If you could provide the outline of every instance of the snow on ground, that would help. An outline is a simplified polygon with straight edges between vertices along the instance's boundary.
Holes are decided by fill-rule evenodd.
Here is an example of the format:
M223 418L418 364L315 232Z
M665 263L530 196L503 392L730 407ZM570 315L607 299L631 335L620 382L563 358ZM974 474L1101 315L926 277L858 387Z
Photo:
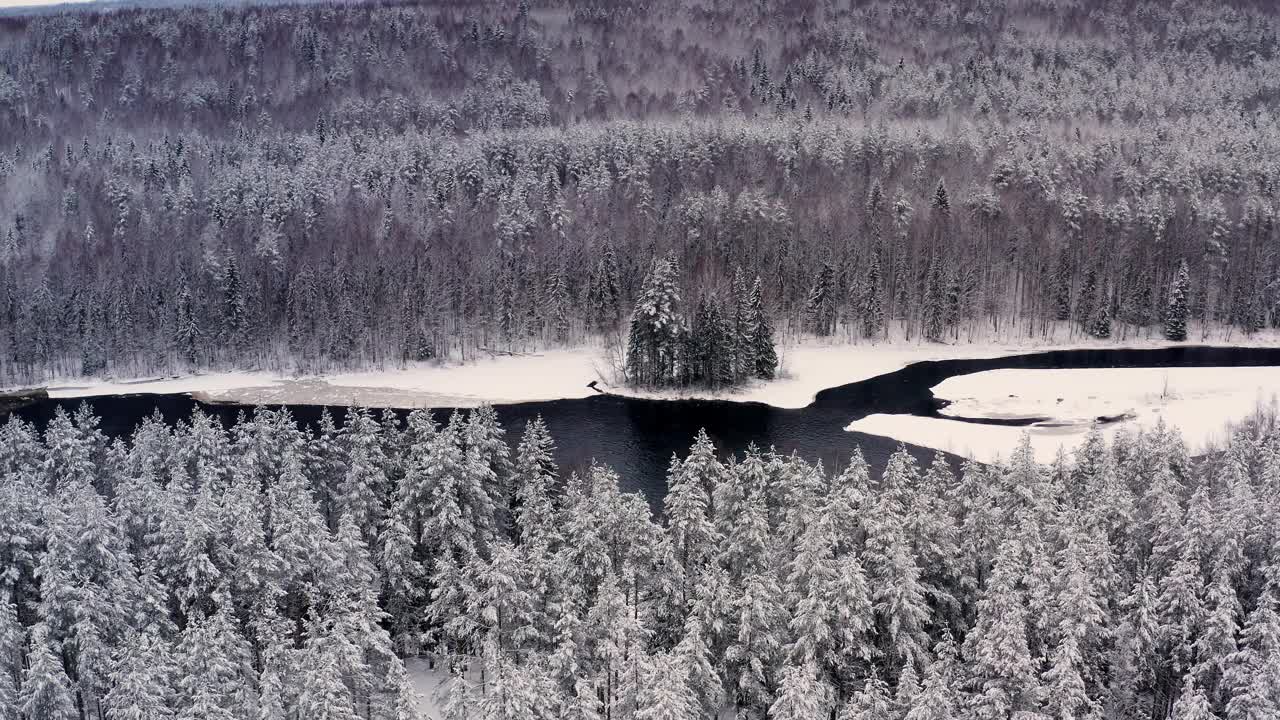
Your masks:
M49 396L55 398L70 398L109 395L142 394L166 394L192 392L211 393L230 392L273 385L282 381L279 377L264 373L229 372L203 375L111 381L88 380L79 382L53 384L47 388Z
M438 664L433 668L429 659L425 657L412 657L404 661L409 681L417 695L418 708L425 720L441 720L445 717L444 706L447 700L447 688L454 681L442 665Z
M1235 368L1135 368L1043 370L996 370L949 378L933 388L935 397L953 401L941 414L969 418L1044 418L1030 427L984 425L947 419L909 416L873 415L853 422L845 429L880 435L985 461L1008 456L1024 431L1029 434L1038 460L1051 461L1060 446L1072 451L1100 417L1124 416L1122 420L1100 424L1109 436L1122 427L1153 426L1160 420L1179 429L1193 452L1225 439L1226 424L1247 417L1260 403L1270 403L1280 392L1280 371L1272 367L1239 367Z
M484 403L501 404L587 397L597 392L587 385L593 381L604 391L640 397L665 398L717 398L764 403L783 408L800 408L809 404L818 391L895 371L914 362L951 358L993 357L1026 350L1015 345L872 344L864 345L820 344L808 342L780 350L780 378L727 391L685 390L644 391L610 385L616 375L604 349L595 346L518 355L485 357L466 363L420 363L404 369L376 370L297 378L267 373L226 373L131 381L80 381L49 386L50 396L63 398L136 393L194 393L202 400L259 404L341 404L380 407L473 407Z
M281 404L324 404L406 408L425 407L472 407L487 403L500 404L584 397L595 393L587 384L608 375L602 354L597 348L579 348L524 355L485 357L468 363L422 364L401 370L371 371L293 378L271 373L227 373L127 381L85 381L52 385L48 389L50 397L62 398L155 393L191 393L202 400L270 405Z
M484 402L499 404L584 397L595 393L587 384L594 380L601 381L609 375L604 357L597 347L551 350L535 354L485 357L466 364L439 365L423 364L402 370L359 372L328 376L323 379L332 386L348 388L388 389L422 393L435 393L467 399L470 406Z

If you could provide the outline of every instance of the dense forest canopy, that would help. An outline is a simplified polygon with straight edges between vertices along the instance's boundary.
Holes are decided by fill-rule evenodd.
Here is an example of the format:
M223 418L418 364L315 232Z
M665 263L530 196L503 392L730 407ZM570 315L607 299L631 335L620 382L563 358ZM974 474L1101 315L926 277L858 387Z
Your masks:
M1026 439L1004 463L954 468L940 456L924 468L900 449L877 479L857 452L836 471L757 449L723 460L704 433L670 466L661 515L603 466L564 478L551 459L554 441L539 418L523 427L513 453L491 407L440 420L418 409L403 421L354 408L341 430L327 417L303 429L286 412L262 411L227 428L200 412L173 427L156 416L123 440L107 440L89 410L55 416L43 434L15 419L0 431L0 715L23 720L210 718L229 720L411 720L416 714L402 656L429 653L456 678L438 720L695 720L715 717L864 720L1263 720L1280 714L1280 429L1268 413L1241 423L1220 453L1192 460L1175 430L1120 431L1109 444L1096 429L1074 456L1039 466Z
M35 382L51 376L228 367L319 370L582 342L603 336L616 342L655 262L672 257L687 319L705 302L725 302L734 273L762 278L761 299L779 333L957 341L994 335L1040 337L1069 321L1074 334L1127 337L1165 332L1182 261L1188 265L1173 329L1227 327L1246 333L1280 323L1275 217L1280 155L1277 15L1270 3L1001 0L898 2L659 2L237 5L65 12L0 18L0 382Z

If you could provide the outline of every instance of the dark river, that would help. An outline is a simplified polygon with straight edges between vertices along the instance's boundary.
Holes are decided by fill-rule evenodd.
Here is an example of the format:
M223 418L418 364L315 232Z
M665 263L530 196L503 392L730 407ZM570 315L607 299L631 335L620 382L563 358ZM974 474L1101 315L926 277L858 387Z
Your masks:
M685 454L699 428L705 428L722 453L739 453L751 444L822 463L828 470L844 466L855 447L861 447L874 472L879 472L899 443L889 438L842 430L853 420L875 413L935 415L940 404L929 389L949 377L996 369L1025 368L1186 367L1280 366L1280 348L1183 347L1154 349L1096 349L1042 352L986 359L931 361L913 364L895 372L822 391L807 408L783 410L758 403L696 400L648 400L605 395L577 399L495 406L513 445L527 421L540 414L555 438L562 471L583 469L595 461L612 466L621 476L625 488L643 492L654 504L665 494L665 473L672 454ZM230 424L245 406L201 403L185 395L121 395L74 399L45 399L12 412L43 428L59 407L71 410L87 401L102 419L102 429L110 435L128 434L144 417L158 411L171 423L187 416L198 407ZM321 406L288 406L300 423L312 423L320 416ZM929 462L934 450L907 446L923 462ZM334 418L341 422L346 410L333 406Z

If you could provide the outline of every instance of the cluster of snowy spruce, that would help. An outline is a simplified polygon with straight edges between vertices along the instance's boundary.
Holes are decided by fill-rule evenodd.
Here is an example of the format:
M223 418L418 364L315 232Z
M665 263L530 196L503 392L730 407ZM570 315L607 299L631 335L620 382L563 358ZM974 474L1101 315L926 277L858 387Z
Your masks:
M590 342L619 337L655 258L676 257L682 298L727 297L734 267L762 280L761 301L779 333L940 340L1043 337L1070 323L1073 333L1121 338L1158 334L1181 261L1188 264L1186 302L1193 329L1254 331L1280 323L1280 255L1276 254L1280 143L1280 38L1273 4L1230 0L1208 3L999 0L867 1L762 0L748 5L698 0L581 3L541 0L517 3L363 3L67 11L4 18L0 35L0 381L16 385L59 375L142 375L202 368L286 368L310 372Z
M632 314L626 352L625 372L628 381L639 386L658 386L674 384L697 385L715 388L734 385L750 379L773 380L778 362L770 320L763 307L760 277L748 288L740 271L734 273L727 301L723 303L714 295L702 299L690 326L679 308L680 298L676 281L677 265L673 259L656 261L645 281Z
M414 716L401 657L428 652L457 673L442 712L460 719L693 720L729 710L744 718L874 720L1141 718L1261 720L1280 713L1280 426L1262 415L1238 428L1223 452L1193 461L1174 431L1120 432L1109 446L1096 431L1074 456L1039 466L1026 442L1003 464L965 466L959 474L940 456L926 469L900 450L876 479L858 453L838 473L765 451L721 461L703 433L684 459L672 459L661 516L605 467L557 478L551 438L540 421L529 422L512 453L491 408L437 422L424 410L398 420L354 409L340 430L327 417L303 430L284 412L261 411L226 430L202 413L172 428L157 418L141 425L127 442L104 439L89 411L55 417L42 436L18 420L0 430L0 708L5 718L347 720Z

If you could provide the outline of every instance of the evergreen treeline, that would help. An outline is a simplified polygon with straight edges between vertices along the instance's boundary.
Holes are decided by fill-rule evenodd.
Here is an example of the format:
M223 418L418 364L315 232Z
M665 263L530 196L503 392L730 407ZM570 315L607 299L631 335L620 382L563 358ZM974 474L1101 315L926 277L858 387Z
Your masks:
M54 375L132 375L197 368L294 368L311 371L583 342L602 335L617 344L656 257L676 260L675 286L691 305L732 294L732 269L762 279L761 302L779 333L942 340L1046 336L1068 322L1072 333L1121 338L1161 334L1181 265L1184 317L1166 334L1193 339L1211 326L1249 332L1280 324L1276 212L1280 135L1277 15L1272 3L989 0L833 3L804 0L556 3L272 5L50 12L0 21L0 383L35 382Z
M150 419L126 442L106 440L89 411L57 415L42 436L19 420L0 427L0 711L19 720L147 718L369 719L413 716L402 656L431 651L461 674L446 708L453 718L586 718L694 720L727 709L744 718L901 720L1097 718L1259 720L1280 713L1280 426L1261 416L1237 428L1223 452L1192 461L1175 431L1120 432L1109 446L1096 430L1074 456L1038 466L1026 441L1001 465L968 464L959 475L940 457L924 469L902 450L875 479L858 453L836 474L791 457L755 451L723 461L701 433L684 459L672 459L661 517L605 467L562 479L550 457L554 442L539 419L528 424L513 454L490 408L436 423L428 411L413 411L404 423L355 409L341 430L327 419L304 431L284 412L261 411L227 429L200 413L175 427Z
M679 308L680 299L675 279L677 270L675 261L663 260L655 263L641 290L631 319L626 351L625 373L629 381L640 386L661 386L675 383L716 388L735 385L751 379L773 380L778 362L771 325L762 303L761 280L757 277L749 290L740 271L734 274L727 304L713 296L704 296L699 303L692 324L688 326Z

